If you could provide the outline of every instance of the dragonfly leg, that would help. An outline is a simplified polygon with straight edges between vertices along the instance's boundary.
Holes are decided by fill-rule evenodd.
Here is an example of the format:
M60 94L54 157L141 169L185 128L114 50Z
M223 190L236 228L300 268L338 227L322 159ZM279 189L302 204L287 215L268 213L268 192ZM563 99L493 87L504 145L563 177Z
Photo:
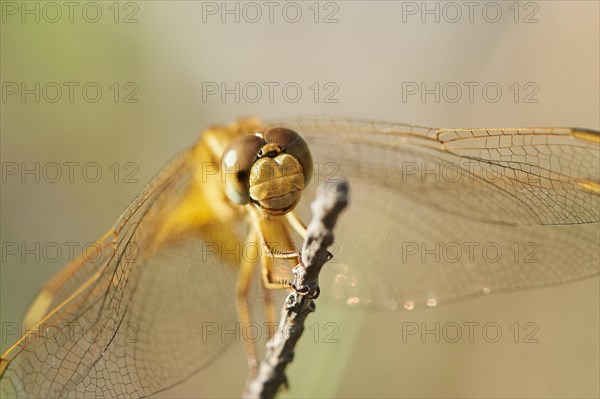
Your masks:
M295 212L291 211L285 215L286 219L292 228L304 239L306 238L307 227L298 216ZM329 259L333 258L333 254L328 251ZM300 258L299 261L300 264Z
M240 264L240 270L238 276L236 291L236 302L239 320L241 324L241 330L250 325L250 310L248 302L248 298L249 290L252 279L252 275L255 263L249 259L256 259L258 255L258 250L256 246L248 245L248 250L254 253L247 253ZM253 342L245 339L245 344L248 364L251 378L255 376L258 370L258 358L256 348ZM256 240L256 233L251 231L246 242L252 242Z
M263 257L262 263L261 274L263 285L266 289L281 289L290 288L290 283L287 281L275 281L272 277L271 269L272 267L272 259L269 257ZM299 253L296 253L296 259L300 260L299 259Z
M271 293L271 289L263 285L263 292L265 307L265 315L267 324L268 332L268 339L270 340L274 333L274 329L277 325L276 319L275 310Z
M300 251L276 251L271 248L269 244L265 241L261 245L265 253L266 257L270 257L276 259L292 260L297 259L299 260L300 256Z
M269 257L277 259L294 260L299 259L300 252L299 250L291 251L279 251L272 248L269 244L265 235L264 229L271 230L274 226L266 227L265 226L263 218L254 206L250 205L247 209L249 210L254 229L258 234L258 241L264 253L265 257ZM289 248L294 246L289 235L287 228L282 222L279 227L284 229L279 231L278 237L282 237L283 244Z
M292 212L289 212L285 215L286 219L292 228L304 239L306 238L306 234L307 228L306 226L298 216L295 212L291 211Z
M263 290L266 310L265 310L268 328L268 338L271 339L274 332L274 329L277 325L275 309L272 299L271 289L283 289L290 288L291 284L286 281L274 281L271 274L272 258L268 257L263 257L261 263L261 273Z

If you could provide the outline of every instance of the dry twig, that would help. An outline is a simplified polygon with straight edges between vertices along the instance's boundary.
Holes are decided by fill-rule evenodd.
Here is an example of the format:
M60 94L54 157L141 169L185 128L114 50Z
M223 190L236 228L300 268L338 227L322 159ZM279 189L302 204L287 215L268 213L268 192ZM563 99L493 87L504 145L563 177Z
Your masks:
M320 293L318 279L321 268L332 256L326 249L333 243L333 229L340 213L346 206L348 202L348 184L344 181L340 181L334 184L323 184L318 188L316 199L311 205L313 217L307 228L307 234L302 249L301 255L302 263L293 269L294 279L292 284L294 291L287 297L281 313L281 317L278 328L274 336L267 344L265 357L261 363L257 377L248 384L244 394L244 398L273 398L281 385L287 385L287 379L285 373L285 368L293 359L295 346L304 329L304 322L308 314L316 309L314 301Z

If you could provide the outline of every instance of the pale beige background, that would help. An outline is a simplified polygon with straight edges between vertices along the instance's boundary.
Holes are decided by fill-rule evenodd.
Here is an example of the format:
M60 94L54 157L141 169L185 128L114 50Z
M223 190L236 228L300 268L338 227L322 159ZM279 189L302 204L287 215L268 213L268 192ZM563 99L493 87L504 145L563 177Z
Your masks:
M72 104L64 99L56 103L9 100L1 103L1 153L3 162L98 162L107 176L94 184L77 177L74 183L21 182L14 178L1 185L1 242L49 243L90 242L102 234L165 161L196 138L199 131L210 124L227 122L243 115L275 117L303 114L347 115L447 127L498 126L578 126L599 129L599 2L536 1L538 23L521 23L531 9L520 3L520 22L515 24L509 2L500 2L504 15L498 23L487 23L476 10L474 23L469 23L466 13L457 23L420 21L418 16L402 18L403 2L336 2L338 23L312 23L311 2L299 2L304 16L298 24L287 23L277 11L273 21L222 23L217 16L202 20L202 3L191 1L138 1L137 24L113 23L112 2L100 3L104 15L99 23L86 23L77 12L74 21L20 23L18 16L1 23L1 78L3 82L99 82L106 92L102 100L92 105L77 98ZM289 374L292 390L284 397L599 397L599 296L598 277L566 286L494 296L428 311L366 314L321 308L311 320L322 323L333 321L339 326L338 343L315 343L305 336ZM67 260L66 255L58 262L22 262L10 256L0 267L0 322L16 322L42 283ZM246 369L242 346L228 351L213 367L158 397L237 397L242 390ZM452 344L400 340L403 321L435 323L498 322L506 335L496 345L483 342ZM488 103L478 96L473 103L402 101L402 82L498 82L505 91L499 103ZM202 100L202 82L299 82L305 93L298 103L287 103L278 94L272 104L264 97L258 103ZM112 103L107 87L113 82L134 82L139 87L138 104ZM514 103L507 88L514 82L535 82L539 87L538 104ZM308 88L314 82L334 82L339 86L338 104L314 103ZM513 322L538 324L538 344L513 343L508 328ZM138 164L137 183L113 182L107 167L116 162ZM3 337L0 347L5 350L13 341ZM120 18L135 8L121 9ZM332 10L320 4L321 13Z

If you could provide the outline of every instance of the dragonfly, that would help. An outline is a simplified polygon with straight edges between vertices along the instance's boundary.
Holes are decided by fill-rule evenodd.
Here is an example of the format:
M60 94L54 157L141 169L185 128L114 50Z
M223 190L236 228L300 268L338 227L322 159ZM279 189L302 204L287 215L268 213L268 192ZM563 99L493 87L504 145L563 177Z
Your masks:
M345 177L352 191L350 206L336 228L336 243L329 249L333 257L321 274L321 299L347 307L408 311L496 293L562 284L600 274L600 131L577 128L521 128L439 129L389 122L346 118L300 117L262 122L256 118L243 118L232 124L213 126L202 132L197 142L173 158L143 189L108 232L96 242L94 257L83 254L52 278L33 301L23 321L32 326L0 359L0 393L5 397L145 397L169 388L210 365L230 344L206 333L227 323L250 323L253 319L251 293L259 294L268 320L276 318L272 291L291 286L284 272L299 263L299 251L317 184ZM256 349L247 344L250 370L256 367Z

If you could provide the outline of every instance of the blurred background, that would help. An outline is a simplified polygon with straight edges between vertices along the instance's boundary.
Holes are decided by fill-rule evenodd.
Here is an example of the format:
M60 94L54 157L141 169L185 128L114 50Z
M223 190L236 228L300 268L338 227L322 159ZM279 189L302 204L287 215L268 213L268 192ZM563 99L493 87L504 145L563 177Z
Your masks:
M195 141L202 128L250 115L267 118L309 114L361 117L441 127L573 126L600 129L599 3L591 1L487 2L402 2L398 1L276 2L215 2L175 1L72 2L72 7L57 2L2 2L0 75L2 80L1 131L2 183L0 197L2 255L0 293L1 351L6 350L18 338L6 329L20 320L28 304L44 282L69 260L71 247L76 253L106 231L153 175L175 153ZM493 296L425 311L360 313L322 307L314 314L289 372L291 389L281 397L599 397L599 281L597 277L569 285ZM242 344L231 348L207 370L156 397L238 397L242 391L247 370ZM407 323L429 327L454 323L499 323L503 336L499 341L450 342L402 336ZM535 343L523 339L527 322L536 324ZM514 339L514 323L522 333Z

